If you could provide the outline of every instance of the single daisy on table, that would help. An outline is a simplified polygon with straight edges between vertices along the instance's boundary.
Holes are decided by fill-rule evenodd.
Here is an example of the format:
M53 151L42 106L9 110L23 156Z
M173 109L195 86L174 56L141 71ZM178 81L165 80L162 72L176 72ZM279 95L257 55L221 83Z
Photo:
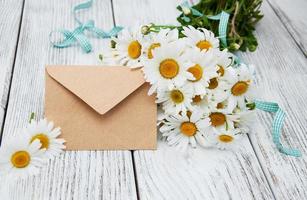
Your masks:
M217 72L218 68L217 68L215 60L215 56L212 51L200 51L200 50L196 48L191 48L193 49L188 49L185 53L185 57L189 59L188 60L184 65L188 72L189 72L193 75L193 79L188 79L188 80L187 84L192 86L194 89L194 94L197 95L204 95L207 93L206 88L209 84L210 80L218 76Z
M207 140L208 140L211 145L211 146L216 147L221 150L230 149L234 148L242 138L242 134L240 134L240 129L236 129L230 128L231 129L219 128L213 128L213 132L210 133Z
M142 46L143 40L143 36L141 32L141 28L136 26L130 29L124 29L119 33L117 38L112 38L112 39L115 43L115 47L114 47L111 55L110 55L115 61L117 63L121 65L128 66L132 68L142 67L143 65L141 61L141 59L143 55L143 50ZM106 57L108 57L107 54Z
M253 68L241 64L238 68L234 69L232 69L228 72L232 73L232 75L229 79L231 86L229 93L229 97L228 104L229 109L232 110L237 106L242 109L246 109L246 102L252 102L254 98L255 88L254 90L253 77Z
M189 144L195 148L197 144L201 144L205 143L205 136L204 138L205 131L210 124L208 118L203 118L202 112L196 112L196 111L189 114L189 116L186 114L179 114L166 117L166 121L160 129L162 134L166 139L169 145L176 146L181 150L185 151L188 147Z
M185 49L184 48L183 43L179 40L165 45L158 48L156 48L152 51L153 55L153 59L148 59L144 64L143 70L145 78L145 80L151 84L151 87L148 93L150 95L158 90L173 89L176 85L176 87L180 87L186 83L187 79L193 80L193 75L189 72L188 72L183 64L186 59L182 54Z
M41 149L41 142L37 139L30 143L28 137L19 137L17 138L12 138L7 142L3 143L0 149L0 175L6 175L11 176L14 178L20 178L18 177L24 178L28 176L37 174L39 172L39 168L43 165L44 161L43 156L45 149Z
M56 138L61 134L60 128L54 128L54 126L53 122L49 122L48 123L46 119L44 119L37 122L35 120L31 120L30 124L27 126L26 130L25 130L28 135L30 139L30 142L37 140L39 140L42 145L41 144L41 149L45 149L44 157L47 159L51 159L60 154L65 148L65 140L60 138Z
M187 26L189 27L183 27L183 29L182 33L186 36L186 40L187 44L188 45L193 48L193 47L197 47L201 50L205 50L206 51L210 49L218 49L219 47L219 39L214 36L214 33L204 28L196 29L192 26Z
M169 29L163 29L156 33L152 32L144 42L143 44L143 48L145 53L144 58L148 59L152 59L153 57L153 53L151 52L155 49L165 45L166 44L173 42L177 40L178 40L178 30L176 29L171 30Z
M162 103L163 109L167 114L177 114L180 112L186 113L187 111L192 109L193 108L191 104L192 102L193 93L193 89L188 85L180 87L176 87L170 90L158 90L156 103Z

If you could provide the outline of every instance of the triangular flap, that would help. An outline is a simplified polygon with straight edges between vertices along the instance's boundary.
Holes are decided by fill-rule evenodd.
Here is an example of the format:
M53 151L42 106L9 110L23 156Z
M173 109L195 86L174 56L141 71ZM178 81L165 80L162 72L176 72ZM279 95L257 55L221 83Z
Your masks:
M141 70L133 70L127 67L99 66L47 66L46 69L47 73L55 80L77 96L100 114L104 114L110 110L138 88L145 83L145 81Z

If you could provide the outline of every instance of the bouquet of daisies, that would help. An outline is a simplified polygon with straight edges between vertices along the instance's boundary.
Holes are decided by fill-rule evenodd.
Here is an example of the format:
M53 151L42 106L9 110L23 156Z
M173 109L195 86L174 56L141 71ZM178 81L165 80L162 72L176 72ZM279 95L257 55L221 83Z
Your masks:
M182 28L183 37L178 35L178 29L162 29L157 32L144 32L144 28L124 29L118 36L112 40L112 49L103 55L104 63L128 66L132 68L141 68L144 74L145 80L151 84L148 95L156 94L156 102L159 108L158 125L160 131L165 138L169 145L177 146L184 151L190 145L194 147L200 146L207 147L212 146L223 149L233 146L244 134L248 133L251 125L254 120L254 107L253 96L254 92L253 73L253 67L235 62L234 56L225 49L222 52L219 48L219 41L212 32L204 28L196 29L191 26Z

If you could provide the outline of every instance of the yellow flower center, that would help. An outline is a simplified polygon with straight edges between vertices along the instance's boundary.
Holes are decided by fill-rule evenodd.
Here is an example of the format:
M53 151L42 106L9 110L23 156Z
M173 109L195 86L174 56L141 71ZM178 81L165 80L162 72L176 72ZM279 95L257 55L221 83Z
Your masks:
M218 65L219 69L218 68L217 72L221 77L224 76L225 72L224 68L220 65Z
M216 107L217 109L221 109L225 107L224 106L223 103L218 103Z
M141 54L141 49L142 47L140 43L136 40L134 41L133 41L129 44L128 49L128 54L130 58L134 59L138 58Z
M200 100L202 100L200 95L195 95L192 99L194 103L198 103L202 101Z
M180 129L183 134L187 136L194 136L196 134L197 130L197 128L195 124L191 122L183 122L180 127Z
M153 45L152 43L148 49L148 51L147 55L149 59L152 59L153 58L152 51L154 49L161 46L160 43L153 43Z
M28 166L30 164L31 158L28 152L26 151L18 151L14 153L11 158L11 162L14 167L19 168L24 168Z
M216 113L211 113L209 116L209 117L211 121L212 126L219 126L223 125L226 121L226 117L223 113L215 112Z
M40 149L46 148L47 150L49 146L49 140L48 136L42 133L40 133L36 135L31 138L31 143L36 139L40 140L41 145Z
M221 134L223 135L219 135L218 139L222 142L227 143L232 142L233 141L233 137L229 135Z
M187 70L188 72L192 73L195 79L196 80L192 80L192 82L196 82L200 80L202 78L203 72L203 71L200 65L197 64L191 67Z
M214 78L210 79L208 88L210 89L214 89L218 87L218 83L217 78Z
M212 46L210 42L206 40L203 40L199 41L196 45L199 49L203 50L204 49L208 50L208 49L212 48Z
M172 101L177 104L182 103L184 100L184 96L182 92L178 90L172 90L170 94Z
M236 83L231 89L232 94L235 96L239 96L245 93L248 89L248 85L247 83L243 81L240 81Z
M159 69L161 76L162 76L167 79L171 79L175 77L176 77L179 72L179 66L177 62L173 59L164 59L160 64Z

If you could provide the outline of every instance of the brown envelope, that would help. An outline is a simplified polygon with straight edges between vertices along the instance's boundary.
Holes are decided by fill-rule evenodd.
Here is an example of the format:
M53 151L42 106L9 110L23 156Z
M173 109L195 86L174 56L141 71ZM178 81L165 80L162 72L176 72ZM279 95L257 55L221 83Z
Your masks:
M47 118L55 123L55 125L61 127L63 137L66 141L67 150L104 150L108 149L119 150L150 149L156 149L156 127L157 109L153 96L147 96L149 86L144 80L141 70L132 70L127 67L93 66L46 66L46 73L45 114Z

